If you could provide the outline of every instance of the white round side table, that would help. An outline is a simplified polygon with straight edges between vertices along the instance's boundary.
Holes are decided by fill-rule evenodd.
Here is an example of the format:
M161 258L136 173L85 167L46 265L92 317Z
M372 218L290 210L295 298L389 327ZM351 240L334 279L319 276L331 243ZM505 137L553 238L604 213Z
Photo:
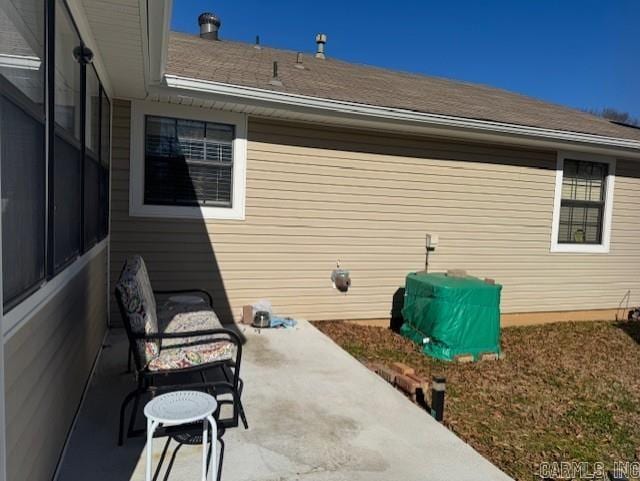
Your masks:
M153 436L156 429L160 424L172 426L203 421L203 432L202 441L203 447L202 470L202 481L207 481L207 449L208 445L207 422L211 425L212 437L212 451L209 471L213 480L217 474L217 451L216 447L217 427L213 414L217 408L217 402L215 398L207 393L196 391L175 391L155 397L145 405L144 412L147 419L146 476L146 481L152 481L152 450Z

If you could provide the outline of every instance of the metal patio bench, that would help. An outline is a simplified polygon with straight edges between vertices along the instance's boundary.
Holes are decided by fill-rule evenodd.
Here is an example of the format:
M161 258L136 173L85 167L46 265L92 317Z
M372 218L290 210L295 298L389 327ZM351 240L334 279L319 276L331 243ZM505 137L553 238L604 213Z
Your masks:
M230 393L232 400L218 400L219 405L232 404L232 419L219 421L222 428L236 427L240 418L246 430L248 426L241 401L242 387L240 372L242 345L240 337L233 331L223 328L212 307L212 297L204 290L152 291L145 263L141 256L136 255L127 259L115 288L115 295L129 341L129 351L134 361L137 387L124 398L120 408L118 444L123 444L126 409L130 402L134 401L127 431L127 437L143 435L144 429L135 429L135 421L141 397L146 394L153 396L159 393L186 389L206 391L215 396ZM180 294L191 293L205 295L201 302L179 302L190 300L182 296L174 296L158 306L155 294ZM207 374L222 374L217 380L207 379ZM167 380L172 382L163 384L158 382Z

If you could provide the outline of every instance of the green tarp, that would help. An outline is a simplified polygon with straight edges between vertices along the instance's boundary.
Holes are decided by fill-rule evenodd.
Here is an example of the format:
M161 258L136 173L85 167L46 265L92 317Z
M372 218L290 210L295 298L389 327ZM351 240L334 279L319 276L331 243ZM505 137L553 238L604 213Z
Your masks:
M401 334L422 346L424 353L443 360L452 360L459 355L472 355L476 361L482 353L500 353L500 295L502 286L498 284L491 284L474 277L450 277L441 273L410 273L406 279L404 305L402 312L404 322L401 328Z

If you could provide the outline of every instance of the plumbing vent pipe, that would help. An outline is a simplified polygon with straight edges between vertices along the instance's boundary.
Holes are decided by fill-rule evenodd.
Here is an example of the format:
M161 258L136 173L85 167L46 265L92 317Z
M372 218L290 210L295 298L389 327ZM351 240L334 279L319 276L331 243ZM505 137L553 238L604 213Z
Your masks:
M274 60L273 64L273 68L272 77L270 81L269 80L269 84L276 86L281 86L283 85L279 77L278 70L278 62Z

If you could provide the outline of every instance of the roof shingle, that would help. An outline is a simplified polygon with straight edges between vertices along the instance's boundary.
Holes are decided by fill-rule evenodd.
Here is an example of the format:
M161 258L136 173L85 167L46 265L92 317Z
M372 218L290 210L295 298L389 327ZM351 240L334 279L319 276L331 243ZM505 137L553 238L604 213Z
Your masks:
M253 45L238 42L205 40L195 36L171 32L166 73L185 77L288 93L376 106L411 110L417 112L504 123L640 141L640 129L623 126L583 112L492 87L344 62L329 58L325 60L317 59L310 55L303 55L304 70L296 67L296 52L265 47L257 48ZM274 60L278 62L278 71L282 86L270 85Z

